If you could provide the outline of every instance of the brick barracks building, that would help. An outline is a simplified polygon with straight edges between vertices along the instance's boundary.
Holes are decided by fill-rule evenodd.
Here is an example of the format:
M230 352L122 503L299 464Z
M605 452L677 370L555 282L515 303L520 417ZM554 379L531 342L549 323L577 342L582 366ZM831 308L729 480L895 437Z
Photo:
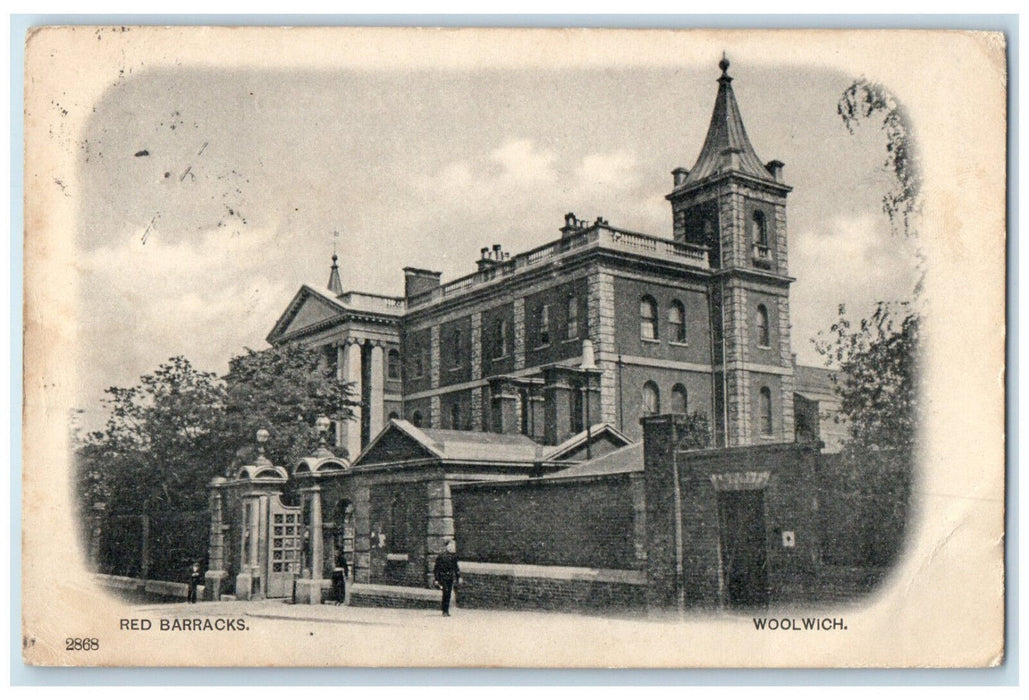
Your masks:
M709 129L693 168L672 171L672 237L657 237L566 214L558 239L532 250L511 255L496 245L482 249L474 272L443 284L438 272L406 267L403 298L344 290L335 254L327 290L303 285L266 338L272 346L295 342L320 348L340 379L352 383L362 402L355 420L331 429L347 458L323 450L297 465L275 466L263 459L211 484L212 530L206 595L287 596L318 603L340 550L352 565L354 600L424 602L436 556L448 538L456 538L464 577L460 604L520 607L725 607L795 600L817 586L820 522L816 475L824 413L836 407L824 370L796 367L791 352L786 204L789 191L780 161L761 162L746 133L724 57ZM680 450L686 416L695 412L708 416L713 444L706 450Z

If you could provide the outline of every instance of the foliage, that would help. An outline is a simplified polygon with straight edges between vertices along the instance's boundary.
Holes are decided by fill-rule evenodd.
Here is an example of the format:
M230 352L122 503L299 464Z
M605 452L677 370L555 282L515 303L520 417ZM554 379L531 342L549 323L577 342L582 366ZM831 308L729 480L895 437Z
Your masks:
M851 517L864 528L863 562L883 566L892 562L899 552L907 516L918 429L919 317L905 304L879 303L870 318L852 324L841 305L837 322L815 344L829 363L840 368L831 375L841 400L841 413L850 434L839 457L840 470L834 485L835 495Z
M880 302L870 318L860 320L856 326L845 316L845 308L841 306L838 320L816 342L816 346L828 363L840 368L833 376L841 400L841 410L847 421L851 445L862 450L896 450L910 454L915 440L918 396L917 381L919 318L906 303L888 304Z
M76 451L78 496L84 513L96 502L105 502L109 513L151 513L205 508L209 480L229 470L245 458L251 458L257 429L269 430L268 455L278 464L289 464L318 447L313 425L316 417L323 414L336 421L351 418L349 386L337 380L330 369L321 365L318 351L292 346L259 352L249 351L231 360L229 374L224 378L195 369L186 357L173 357L151 374L143 375L136 386L108 388L105 402L111 413L104 429L79 439Z
M257 429L267 429L270 435L266 448L268 457L277 464L291 466L318 448L319 437L312 427L319 416L325 416L334 421L348 421L354 413L350 407L357 404L352 397L351 386L336 379L333 368L325 365L318 350L297 345L287 345L259 352L247 349L245 353L231 360L229 374L225 377L226 395L226 438L237 447L248 445L252 447Z
M224 409L224 391L214 374L196 370L185 357L173 357L151 374L142 376L138 385L128 388L110 387L106 401L110 414L105 429L88 435L77 450L80 488L87 490L79 496L105 497L111 510L145 512L156 510L191 508L204 503L206 482L217 472L217 466L228 456L221 440Z
M894 95L881 84L861 78L845 90L837 104L837 110L849 132L853 133L857 125L864 119L870 119L874 115L882 115L882 129L885 133L887 155L884 164L896 177L896 184L883 195L882 207L896 230L901 230L906 235L917 235L915 219L922 209L920 196L922 181L921 169L911 125L907 114Z

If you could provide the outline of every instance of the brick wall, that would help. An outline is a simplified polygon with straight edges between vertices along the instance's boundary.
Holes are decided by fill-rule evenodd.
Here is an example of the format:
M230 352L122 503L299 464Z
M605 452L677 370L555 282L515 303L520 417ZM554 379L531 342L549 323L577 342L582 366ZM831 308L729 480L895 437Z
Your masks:
M452 487L454 527L460 555L463 560L499 563L637 569L642 567L636 544L636 519L642 515L634 504L633 483L629 475L621 474L598 479L569 481L559 480L537 480L521 483L457 485Z

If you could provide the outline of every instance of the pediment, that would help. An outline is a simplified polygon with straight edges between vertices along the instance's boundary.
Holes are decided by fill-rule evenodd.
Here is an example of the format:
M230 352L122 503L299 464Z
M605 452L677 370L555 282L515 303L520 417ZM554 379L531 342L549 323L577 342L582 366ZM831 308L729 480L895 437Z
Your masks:
M424 433L404 421L392 420L355 461L353 466L358 467L383 464L392 464L421 459L441 459L442 453Z
M268 342L273 343L280 338L318 325L340 316L343 310L341 306L329 299L305 286L300 290L277 322L268 337Z

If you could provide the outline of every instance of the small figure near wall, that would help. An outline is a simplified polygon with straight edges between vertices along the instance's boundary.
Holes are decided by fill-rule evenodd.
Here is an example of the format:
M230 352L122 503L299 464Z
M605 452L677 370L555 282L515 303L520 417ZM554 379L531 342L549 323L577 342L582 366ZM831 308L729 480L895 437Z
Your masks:
M460 582L460 576L458 560L456 553L456 546L453 540L446 540L444 551L437 556L434 568L434 585L442 591L441 607L443 616L451 616L449 611L453 587Z

